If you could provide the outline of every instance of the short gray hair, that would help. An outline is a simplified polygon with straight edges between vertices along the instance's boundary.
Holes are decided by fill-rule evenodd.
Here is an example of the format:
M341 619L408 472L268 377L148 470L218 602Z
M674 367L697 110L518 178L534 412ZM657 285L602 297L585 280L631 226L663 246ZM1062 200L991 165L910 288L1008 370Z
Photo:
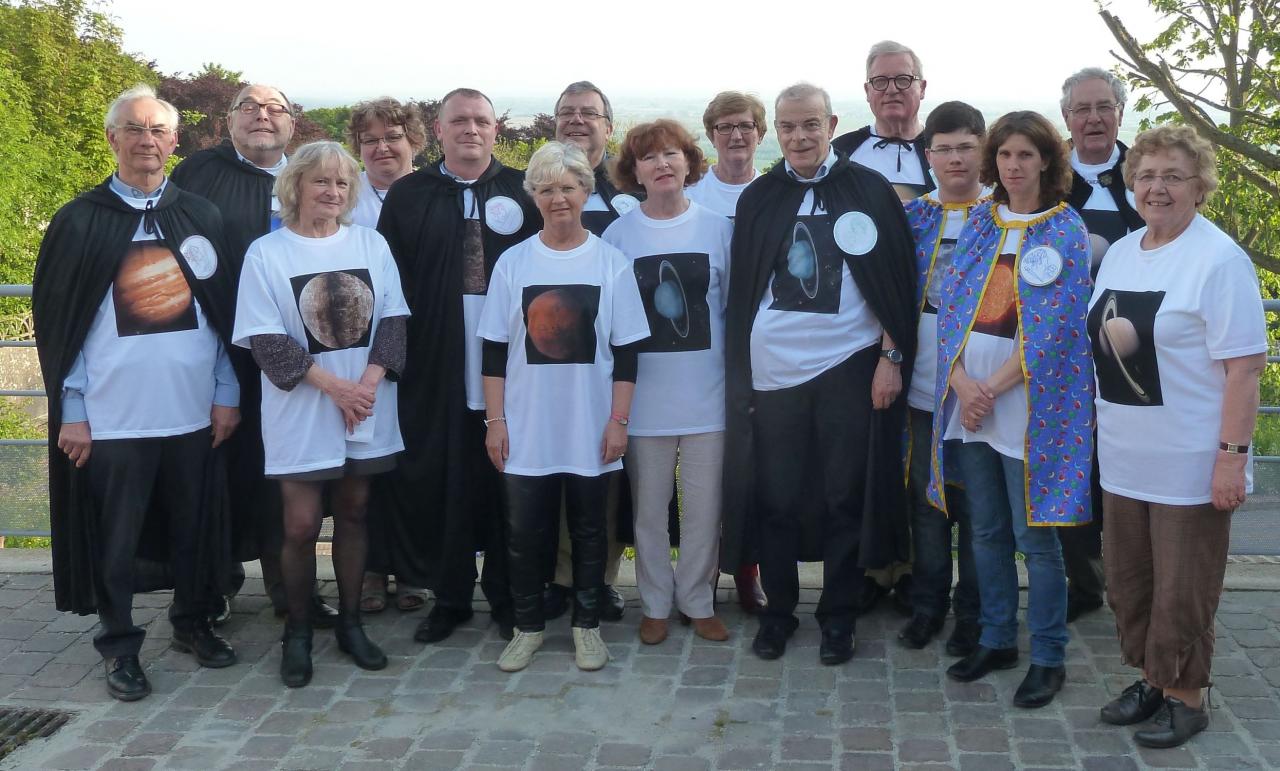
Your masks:
M608 98L603 91L589 81L584 80L572 83L567 86L557 99L554 110L558 113L560 104L565 96L586 93L596 93L600 98L603 106L605 118L611 123L613 122L613 114L610 102Z
M775 115L779 105L784 101L808 99L816 95L821 96L825 112L824 117L829 117L833 114L830 96L825 89L806 82L798 82L782 90L775 100Z
M131 102L143 99L151 99L159 103L169 116L169 128L176 131L180 122L180 112L169 102L159 98L153 87L144 83L139 83L123 92L113 100L105 114L104 127L107 132L119 127L119 113L124 106Z
M276 92L291 115L293 114L293 105L283 91L277 87L269 85L256 83L250 83L242 87L233 98L228 109L228 114L235 112L249 90L255 88L260 88L269 89Z
M883 55L900 54L908 54L912 63L913 73L915 77L923 79L924 75L921 59L911 48L892 40L884 40L874 44L869 51L866 61L866 77L870 78L870 72L876 58Z
M545 144L532 154L525 174L524 189L532 197L537 186L556 182L566 173L572 173L589 193L595 190L594 172L584 151L575 144L552 141Z
M1094 79L1104 80L1110 87L1118 106L1126 105L1127 91L1123 81L1113 73L1098 67L1086 67L1073 74L1065 80L1062 86L1062 94L1060 104L1063 113L1069 108L1074 87L1086 81Z
M280 220L287 225L298 224L300 187L303 178L308 172L337 160L340 176L348 182L348 193L345 208L339 213L338 224L347 225L351 223L350 212L354 209L359 189L360 173L358 164L339 142L325 140L313 142L301 146L291 155L285 168L275 179L273 193L280 201Z

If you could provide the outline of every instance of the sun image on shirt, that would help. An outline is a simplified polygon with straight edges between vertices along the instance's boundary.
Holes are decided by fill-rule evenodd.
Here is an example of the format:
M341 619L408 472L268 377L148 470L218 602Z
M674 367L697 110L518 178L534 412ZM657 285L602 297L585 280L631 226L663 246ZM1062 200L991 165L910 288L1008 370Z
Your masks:
M972 328L973 332L1009 339L1015 338L1017 326L1016 298L1017 294L1016 279L1014 271L1015 254L1001 254L993 266Z

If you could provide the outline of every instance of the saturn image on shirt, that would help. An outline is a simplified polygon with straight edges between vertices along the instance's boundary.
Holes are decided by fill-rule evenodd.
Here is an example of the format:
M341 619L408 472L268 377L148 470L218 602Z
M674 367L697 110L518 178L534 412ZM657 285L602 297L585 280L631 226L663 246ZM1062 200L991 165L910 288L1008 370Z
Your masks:
M792 228L790 238L785 242L775 263L771 286L773 301L770 305L771 310L834 314L839 310L844 264L844 253L839 250L833 234L833 224L827 215L806 215L798 217Z
M800 282L800 286L806 296L810 299L816 298L818 290L817 252L809 229L804 222L797 221L794 226L791 246L788 251L787 260L787 271Z
M161 241L146 241L133 243L122 260L116 275L112 290L118 336L122 337L198 329L198 324L191 289L174 255Z
M688 252L638 256L633 263L633 270L652 336L640 344L639 350L644 353L668 353L706 350L710 348L710 314L707 297L711 280L709 254Z
M526 331L526 358L529 364L570 364L591 363L595 361L596 348L595 321L598 311L600 287L591 285L562 285L554 286L538 285L524 287L522 301Z
M1154 320L1164 296L1164 292L1140 292L1108 290L1091 309L1088 324L1093 340L1093 349L1100 396L1109 402L1134 406L1156 406L1162 404L1158 362L1154 341Z
M293 277L291 283L295 292L297 305L309 342L309 352L314 354L368 345L374 309L374 295L367 268L319 273Z

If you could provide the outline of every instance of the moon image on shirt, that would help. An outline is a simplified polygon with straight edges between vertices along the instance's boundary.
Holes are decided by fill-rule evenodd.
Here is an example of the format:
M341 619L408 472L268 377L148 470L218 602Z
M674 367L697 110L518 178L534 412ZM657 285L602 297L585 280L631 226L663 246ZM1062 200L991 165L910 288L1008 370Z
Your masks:
M300 316L307 335L309 352L314 354L369 345L375 299L367 268L296 276L291 279Z
M704 253L674 253L638 257L632 264L651 331L651 337L638 345L641 352L678 352L710 349L710 311L707 298L711 278L709 254Z
M526 358L529 364L589 364L595 362L596 354L595 320L598 312L600 287L589 285L569 285L547 286L525 286L522 299L526 332Z
M142 241L133 243L127 251L118 269L112 289L116 319L117 335L121 337L162 333L198 329L198 324L193 296L188 282L172 252L160 241Z
M1088 328L1091 336L1100 397L1112 403L1134 406L1154 406L1162 404L1158 362L1154 342L1154 321L1165 292L1138 292L1107 290L1094 305L1088 316Z
M839 310L841 285L845 263L843 253L836 244L832 230L832 222L827 215L798 216L787 240L775 261L771 285L774 300L769 307L773 310L833 314Z
M1016 301L1017 291L1014 269L1015 254L1002 254L993 266L972 327L972 332L1010 339L1014 338L1017 327Z

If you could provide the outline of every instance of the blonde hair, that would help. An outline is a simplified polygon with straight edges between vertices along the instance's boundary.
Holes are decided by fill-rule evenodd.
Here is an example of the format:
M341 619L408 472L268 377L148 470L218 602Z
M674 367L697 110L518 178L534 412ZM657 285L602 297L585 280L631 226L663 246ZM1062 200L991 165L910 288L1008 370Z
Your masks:
M1122 171L1126 186L1132 191L1134 177L1143 157L1162 151L1181 150L1191 159L1201 185L1201 198L1196 205L1201 207L1218 187L1215 147L1188 125L1161 125L1138 134L1126 155Z
M302 145L292 154L285 168L276 178L273 193L279 200L281 221L287 225L298 224L300 188L304 176L313 170L327 166L331 162L336 161L340 177L348 182L348 192L345 205L338 217L339 224L346 225L351 223L350 212L354 209L359 191L359 167L357 161L336 141L318 141Z
M552 141L545 144L533 153L526 170L523 188L532 197L537 186L555 183L566 173L572 173L588 193L594 192L595 184L594 172L584 151L575 144Z

